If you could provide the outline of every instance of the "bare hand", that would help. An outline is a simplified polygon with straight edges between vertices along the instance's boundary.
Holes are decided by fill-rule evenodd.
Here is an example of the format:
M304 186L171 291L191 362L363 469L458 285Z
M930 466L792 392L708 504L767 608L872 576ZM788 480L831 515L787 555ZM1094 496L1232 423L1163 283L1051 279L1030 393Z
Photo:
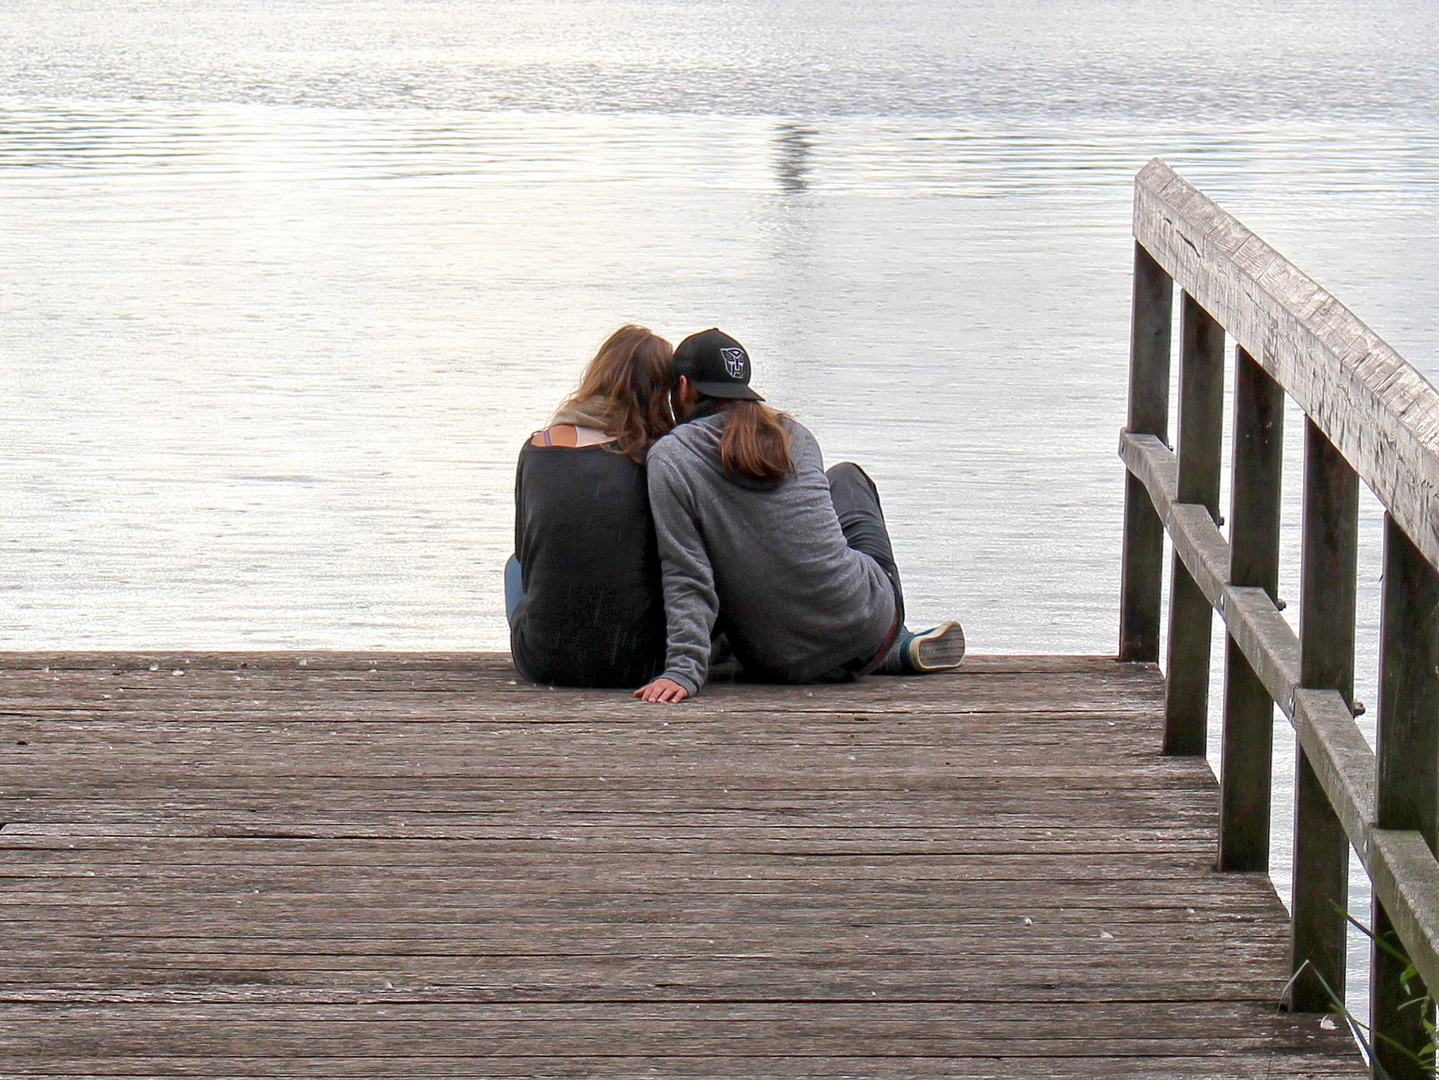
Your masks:
M649 684L633 692L634 696L648 703L682 702L689 696L689 692L682 686L670 679L662 677L656 679Z

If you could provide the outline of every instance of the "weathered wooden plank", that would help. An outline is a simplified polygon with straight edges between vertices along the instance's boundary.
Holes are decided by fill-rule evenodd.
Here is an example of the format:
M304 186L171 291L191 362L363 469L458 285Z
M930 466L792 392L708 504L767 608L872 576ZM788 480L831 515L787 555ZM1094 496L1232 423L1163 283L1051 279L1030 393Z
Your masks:
M1179 392L1179 427L1177 481L1179 502L1204 505L1217 522L1219 514L1222 426L1224 391L1224 328L1192 295L1185 293L1181 301L1181 362Z
M519 938L533 929L571 920L624 921L637 912L676 923L700 922L741 909L785 922L823 922L826 914L862 919L868 928L943 930L953 904L987 898L992 890L895 889L892 896L908 903L903 920L886 913L883 892L837 900L825 909L794 890L774 893L689 889L690 903L678 910L672 898L651 892L552 887L536 890L535 904L543 904L543 917L517 903L487 904L456 888L426 904L397 902L393 890L344 890L331 897L315 889L244 889L251 882L235 880L228 889L143 888L147 901L165 900L165 912L148 917L117 890L100 903L69 905L62 889L29 892L6 903L5 916L15 948L90 942L124 950L123 938L183 939L219 945L238 934L247 940L291 942L301 952L322 949L325 941L408 941L441 939L481 925ZM1128 907L1122 894L1089 901L1011 888L994 910L965 923L969 937L1033 943L1096 937L1095 927L1121 926L1119 936L1128 941L1171 937L1224 910L1229 913L1217 935L1250 939L1253 924L1272 911L1262 899L1240 897L1230 909L1221 907L1217 898L1195 898L1193 907L1162 906L1155 897ZM329 928L325 920L342 911L343 903L365 902L386 915L366 914L339 931ZM64 925L75 906L88 907L90 926L74 931ZM270 915L285 915L285 927L265 929L256 922ZM945 940L969 940L956 932ZM948 892L943 904L932 897ZM207 912L199 897L213 905Z
M89 909L94 926L82 932L66 929L62 896L47 905L7 905L14 961L54 948L55 955L94 954L143 962L171 953L278 954L300 957L337 954L398 955L437 948L442 954L473 955L504 947L546 953L558 937L604 923L620 924L607 951L631 951L639 941L672 950L691 928L743 912L772 921L769 929L726 941L727 950L744 941L773 946L776 927L818 929L825 916L792 896L774 899L750 894L699 900L681 909L657 895L634 895L617 899L595 892L587 893L588 905L549 892L543 895L544 914L527 913L515 905L471 911L458 902L419 909L377 896L378 910L393 912L393 925L362 920L342 932L327 928L328 919L345 916L342 905L323 897L269 893L249 896L239 887L209 896L219 911L207 911L173 891L145 891L150 902L164 900L168 914L152 928L122 907ZM915 910L903 921L886 917L881 899L833 905L833 919L861 920L866 931L858 954L889 950L921 933L926 946L955 952L994 940L997 953L1047 950L1062 945L1101 950L1106 957L1139 944L1161 946L1220 910L1211 904L1189 916L1151 906L1129 920L1121 902L1054 912L1052 898L1034 894L997 916L977 920L962 933L948 931L940 907L927 908L909 895ZM1273 913L1252 903L1237 906L1214 936L1270 956L1282 943L1280 936L1255 942L1252 924ZM270 916L305 929L279 934L263 925ZM624 928L644 923L644 932L630 938ZM958 891L951 901L969 900L971 894ZM466 942L462 936L471 932L485 935ZM831 933L824 941L853 939ZM1029 917L1021 932L1014 925Z
M1301 685L1336 691L1346 708L1352 708L1357 580L1358 476L1314 423L1306 418L1301 583ZM1327 1012L1333 1009L1332 995L1344 999L1346 976L1346 924L1342 913L1348 910L1349 841L1342 821L1300 739L1296 745L1291 970L1296 973L1288 1004L1293 1012Z
M1156 159L1139 172L1135 184L1134 230L1137 241L1184 290L1194 296L1297 402L1376 494L1431 564L1439 561L1439 443L1432 436L1439 427L1439 396L1424 377L1345 307L1236 220Z
M1261 1064L1259 1053L1249 1056L1197 1053L1167 1053L1159 1050L1130 1056L1099 1054L1066 1059L1019 1055L1013 1058L928 1058L840 1055L787 1056L781 1053L665 1057L665 1075L682 1080L808 1080L820 1076L911 1079L918 1071L971 1080L1030 1080L1038 1067L1052 1080L1092 1080L1097 1076L1124 1078L1164 1076L1208 1080L1272 1080L1274 1067ZM447 1077L467 1080L476 1074L473 1057L414 1059L402 1058L251 1058L233 1059L218 1073L212 1059L192 1055L127 1059L95 1058L77 1060L75 1073L55 1073L40 1065L12 1075L222 1076L232 1080L278 1077ZM654 1070L655 1058L614 1053L595 1056L487 1058L483 1075L538 1079L642 1076ZM1352 1070L1316 1055L1287 1074L1299 1080L1356 1076Z
M721 959L667 958L649 959L534 956L531 973L485 958L453 957L445 967L440 960L389 956L368 965L342 957L299 970L256 964L207 955L190 962L127 970L101 958L106 975L119 975L115 986L68 964L55 969L71 990L42 1002L94 1005L121 994L136 995L153 1018L165 1017L175 1000L266 1005L278 1014L307 1001L351 1001L381 1015L396 1002L451 1004L457 1001L504 1004L614 1003L618 1000L673 1002L695 1009L708 1005L748 1002L762 996L766 1001L802 1003L944 1001L957 1016L981 1000L1022 1018L1030 1004L1051 1002L1070 1008L1070 1033L1084 1032L1084 1015L1126 995L1124 982L1060 969L1045 982L1027 978L1017 958L997 965L993 977L1003 983L991 992L978 979L946 976L923 967L919 957L901 957L919 980L907 985L898 964L885 970L882 957L868 955L846 972L826 973L819 969L822 956L801 957L812 962L781 965L739 959L733 973ZM1252 983L1224 982L1222 973L1200 968L1179 1002L1163 993L1163 971L1145 969L1129 997L1149 1018L1139 1030L1160 1037L1172 1025L1165 1013L1183 1007L1202 1013L1224 1001L1276 1011L1275 1002L1261 1000ZM1327 1050L1339 1061L1355 1052L1329 1035ZM1238 956L1234 961L1272 966L1273 956ZM1011 1039L1016 1054L1035 1051L1022 1037ZM1115 963L1136 958L1131 952L1114 957ZM964 966L963 957L948 957L952 966Z
M0 650L0 682L43 683L42 675L87 675L101 677L125 674L167 682L173 669L181 669L191 678L207 677L217 681L233 675L285 677L302 685L330 685L338 681L353 681L370 674L400 678L421 685L442 685L479 680L492 693L534 697L539 688L516 681L516 670L507 651L361 652L321 649L300 651L106 650L52 650ZM1075 654L989 654L966 656L963 676L972 679L994 674L1065 675L1110 671L1120 678L1139 677L1122 666L1116 669L1111 656ZM763 686L719 684L726 693L747 697L766 692ZM920 687L934 684L933 677L874 680L883 687L903 683ZM838 700L844 700L846 691L873 684L867 683L833 685ZM566 694L612 696L618 691L575 691ZM793 695L794 687L772 688L776 693Z
M478 693L404 697L376 691L326 708L297 694L267 701L254 699L241 692L190 700L186 720L191 723L266 722L305 723L500 723L511 722L564 728L617 719L640 720L642 706L626 695L576 705L562 699L562 710L537 709L533 703L491 703ZM1049 712L1074 713L1092 711L1112 718L1126 703L1094 693L1044 705L1034 690L1017 690L1013 701L972 698L946 701L919 695L903 700L877 698L828 708L807 699L801 692L789 708L781 704L733 708L726 699L710 701L671 713L671 726L701 722L701 707L723 717L788 726L790 720L810 715L829 717L848 713L859 724L872 717L952 715L1030 715ZM170 701L118 693L108 701L97 692L91 701L78 694L70 701L53 697L11 702L1 719L24 722L87 723L101 721L145 721L173 710Z
M1392 514L1386 514L1381 622L1379 712L1376 727L1376 825L1378 829L1412 830L1423 838L1432 864L1439 824L1439 574L1407 536ZM1372 962L1371 1013L1375 1032L1382 1036L1374 1056L1394 1077L1418 1077L1422 1072L1402 1049L1415 1055L1428 1041L1425 1011L1404 1004L1419 993L1402 985L1403 963L1375 945ZM1373 928L1377 937L1405 945L1414 944L1394 936L1396 929L1383 891L1375 890ZM1415 870L1416 858L1390 867Z
M1266 687L1250 665L1244 651L1232 636L1226 636L1226 667L1224 729L1221 751L1221 818L1217 836L1217 868L1223 871L1263 872L1269 869L1269 830L1272 763L1273 701Z
M1181 365L1179 385L1179 435L1176 482L1180 504L1205 507L1214 520L1218 520L1224 379L1224 332L1222 327L1186 292L1181 299ZM1163 753L1178 755L1203 755L1206 749L1209 667L1212 608L1177 550L1172 560Z
M1134 270L1128 420L1127 431L1153 435L1167 442L1173 297L1172 280L1136 241ZM1160 519L1137 481L1127 477L1122 551L1119 660L1154 663L1158 661L1161 611L1164 531Z
M697 876L703 877L704 864L726 856L760 867L770 860L792 867L796 875L815 872L800 860L897 876L911 874L928 881L964 875L974 880L1026 881L1040 875L1049 882L1188 878L1208 862L1192 850L1163 853L1132 851L1114 863L1093 859L1094 853L1078 847L1072 854L982 859L971 856L908 852L855 852L830 843L810 845L812 850L787 852L782 845L756 850L717 846L712 850L679 850L674 857L695 865ZM444 845L449 855L437 854L430 865L443 866L449 874L468 873L491 864L542 870L567 863L600 864L620 854L636 857L663 854L667 850L655 844L587 851L583 842L562 843L537 841L534 845L466 845L448 840ZM335 856L326 851L338 841L311 840L306 842L305 865L332 870L366 866L353 852ZM371 847L373 867L403 867L409 875L421 876L425 865L400 849L409 846L403 840ZM257 838L234 857L234 865L252 865L269 857L286 842L282 839ZM198 847L169 865L191 868L194 875L202 876L206 848ZM90 865L106 866L101 852L92 852ZM73 878L86 877L84 868L77 868Z
M506 687L498 709L458 666L355 672L353 659L313 660L303 678L267 672L275 717L239 720L252 688L194 668L118 712L111 657L63 673L11 670L0 698L30 713L71 705L72 721L0 720L0 737L26 741L0 770L0 986L0 1052L8 1075L490 1075L633 1075L1084 1075L1217 1075L1244 1075L1258 1056L1294 1075L1358 1075L1358 1062L1342 1033L1275 1013L1288 951L1281 912L1267 880L1209 873L1215 784L1203 762L1157 757L1163 695L1154 667L1095 660L1004 664L942 680L877 680L835 692L733 686L677 711L624 710L618 697Z
M1313 421L1306 418L1301 591L1302 686L1336 690L1350 703L1353 695L1358 529L1358 476Z
M1439 574L1408 538L1391 514L1385 520L1383 604L1381 614L1380 694L1376 732L1377 776L1376 822L1380 828L1418 830L1433 851L1436 845L1436 829L1439 825Z
M614 924L578 922L546 934L516 938L499 935L496 927L478 926L469 929L485 943L467 948L457 940L420 937L404 942L382 939L328 940L307 950L294 942L261 942L251 951L244 936L213 945L204 940L169 939L121 944L61 943L52 953L56 968L101 965L108 971L168 973L171 981L232 981L229 974L240 973L246 981L263 981L267 972L308 972L314 975L345 967L383 974L410 958L430 967L440 956L467 962L472 973L485 969L494 955L569 962L576 957L655 958L699 966L728 957L788 957L790 976L804 980L805 963L835 948L852 952L856 963L876 956L907 957L925 967L943 956L960 965L977 950L990 951L978 934L956 940L923 925L875 942L874 935L816 935L806 951L788 951L781 936L741 938L734 943L694 936L706 933L706 927L655 927L642 936L638 928L608 949L578 948L572 944L576 933L598 934ZM1175 974L1176 964L1151 958L1174 938L1149 935L1112 940L1099 936L1109 928L1096 926L1090 934L1010 942L985 965L995 978L1011 978L1023 972L1025 963L1045 962L1047 981L1090 980L1078 958L1059 954L1081 947L1090 966L1133 968L1137 985L1156 986ZM1237 933L1208 942L1208 948L1225 948L1232 964L1272 970L1285 964L1284 937L1257 945ZM28 947L15 961L48 965L52 952ZM1222 966L1212 963L1195 965L1195 975L1223 978ZM1276 1007L1283 983L1274 980L1264 986ZM1107 986L1120 982L1113 970L1091 976ZM1266 997L1251 981L1248 992L1254 1000ZM791 937L807 928L803 924L785 927ZM703 998L705 993L692 987L688 996ZM706 950L705 941L718 947Z
M654 839L660 835L682 841L688 836L730 841L740 847L756 841L781 841L832 836L845 842L866 841L883 844L895 839L961 846L976 854L1054 854L1083 849L1096 853L1112 850L1117 852L1195 850L1213 835L1209 819L1196 817L1182 827L1127 827L1066 829L1056 823L1054 829L963 826L852 825L847 819L830 822L814 821L803 827L727 825L722 822L678 821L670 832L662 824L614 825L537 818L492 828L434 827L359 827L323 824L296 826L280 822L259 826L218 828L197 824L190 826L116 824L103 830L104 836L132 841L180 837L209 838L226 836L255 838L366 839L401 841L526 841L542 830L564 831L597 843ZM24 823L11 827L16 836L74 837L74 824ZM4 850L26 849L25 864L17 867L13 859L0 857L0 879L11 877L40 862L34 855L39 845L6 845Z
M1129 1032L1149 1014L1149 1003L1097 1002L1090 1014L1093 1029L1076 1033L1064 1003L1037 1001L1026 1015L1018 1017L1008 1003L974 1002L959 1015L950 1002L916 1001L873 1003L861 1000L819 1003L766 1001L683 1003L645 1001L534 1003L415 1003L402 999L391 1002L382 1023L391 1030L421 1020L441 1022L455 1029L486 1026L495 1031L523 1033L521 1026L545 1021L572 1024L595 1020L627 1025L652 1021L692 1029L704 1024L802 1024L832 1030L841 1023L859 1032L893 1026L962 1038L987 1031L1012 1033L1026 1025L1062 1037L1102 1039ZM186 1002L172 1002L158 1019L173 1031L193 1023L214 1023L238 1032L248 1025L276 1023L299 1031L316 1024L353 1025L374 1019L368 1007L353 1003L297 1003L280 1019L269 1008L253 1003ZM140 1003L54 1004L4 1002L0 1004L0 1030L24 1023L31 1033L60 1032L77 1021L120 1032L156 1019L153 1009ZM1210 1002L1172 1020L1176 1035L1252 1034L1264 1006L1251 1002Z
M450 841L484 845L485 854L500 854L521 846L532 852L607 854L622 853L637 855L680 848L692 854L785 851L797 856L866 855L877 857L910 854L955 858L994 858L1054 854L1122 855L1173 854L1183 851L1192 858L1205 844L1199 836L1168 841L1164 838L1066 841L986 840L950 837L939 833L890 835L872 833L829 836L816 830L788 832L776 829L761 831L733 829L665 836L657 826L642 833L615 835L600 829L570 830L568 836L531 842L512 831L509 835L477 841L472 837L451 837ZM292 830L273 832L256 831L254 839L264 841L295 836ZM326 830L311 830L315 843L327 839ZM405 842L403 836L393 838L395 842Z
M1230 585L1263 589L1272 604L1277 598L1283 433L1283 391L1242 348L1237 348L1230 525ZM1221 790L1217 865L1224 871L1267 871L1272 763L1273 699L1232 635L1226 636L1226 679L1220 778Z
M223 1060L244 1056L261 1036L276 1058L395 1058L410 1061L427 1058L564 1057L612 1053L664 1057L708 1054L717 1057L780 1051L798 1056L850 1054L860 1058L887 1056L921 1059L1001 1056L1016 1037L1006 1030L966 1037L947 1037L938 1031L912 1034L913 1024L867 1031L864 1024L826 1034L811 1025L737 1024L683 1025L650 1020L634 1031L614 1022L572 1026L554 1022L529 1025L533 1033L491 1032L490 1025L451 1034L441 1022L426 1022L427 1036L417 1040L416 1024L372 1020L356 1031L282 1025L149 1024L142 1030L83 1034L73 1026L55 1031L41 1027L30 1037L24 1024L13 1038L0 1035L0 1049L13 1064L56 1057L206 1055ZM1199 1054L1286 1052L1302 1054L1310 1040L1298 1031L1269 1030L1237 1036L1221 1031L1209 1036L1173 1032L1146 1038L1132 1034L1111 1034L1102 1041L1077 1035L1071 1029L1066 1036L1032 1036L1032 1057L1078 1057L1101 1053L1112 1055Z
M1236 368L1232 465L1230 529L1230 584L1263 588L1273 598L1277 598L1279 571L1280 501L1282 481L1284 417L1284 391L1241 346L1234 351Z
M1367 849L1368 834L1374 820L1375 758L1344 700L1337 691L1300 690L1295 690L1293 720L1304 753L1354 848L1362 853Z

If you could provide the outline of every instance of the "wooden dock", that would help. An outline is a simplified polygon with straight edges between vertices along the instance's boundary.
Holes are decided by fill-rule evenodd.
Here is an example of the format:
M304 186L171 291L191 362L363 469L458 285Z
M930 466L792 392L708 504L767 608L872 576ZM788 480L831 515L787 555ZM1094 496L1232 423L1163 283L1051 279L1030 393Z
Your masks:
M1266 874L1215 872L1218 787L1203 758L1161 756L1165 686L1155 666L1084 657L973 658L959 674L825 687L714 686L681 707L640 706L622 693L559 691L523 685L503 655L129 655L0 654L0 968L0 1075L275 1077L1356 1077L1368 1074L1346 1030L1278 1010L1289 965L1288 922Z

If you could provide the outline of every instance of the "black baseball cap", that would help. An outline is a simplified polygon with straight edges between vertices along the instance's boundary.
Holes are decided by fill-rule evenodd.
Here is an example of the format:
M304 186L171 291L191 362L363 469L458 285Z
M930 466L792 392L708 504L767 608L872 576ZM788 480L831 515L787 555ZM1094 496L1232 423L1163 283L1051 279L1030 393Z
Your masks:
M676 376L683 376L702 394L715 398L761 401L765 400L750 388L751 364L747 352L739 342L715 327L686 337L673 352L673 365Z

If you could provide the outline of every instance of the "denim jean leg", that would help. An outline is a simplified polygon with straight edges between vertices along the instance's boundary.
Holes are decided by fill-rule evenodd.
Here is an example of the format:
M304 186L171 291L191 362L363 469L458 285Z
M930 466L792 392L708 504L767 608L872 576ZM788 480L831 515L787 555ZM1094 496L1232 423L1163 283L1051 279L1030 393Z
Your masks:
M513 626L515 610L523 594L522 574L520 564L513 554L508 560L504 569L505 609L509 625Z

